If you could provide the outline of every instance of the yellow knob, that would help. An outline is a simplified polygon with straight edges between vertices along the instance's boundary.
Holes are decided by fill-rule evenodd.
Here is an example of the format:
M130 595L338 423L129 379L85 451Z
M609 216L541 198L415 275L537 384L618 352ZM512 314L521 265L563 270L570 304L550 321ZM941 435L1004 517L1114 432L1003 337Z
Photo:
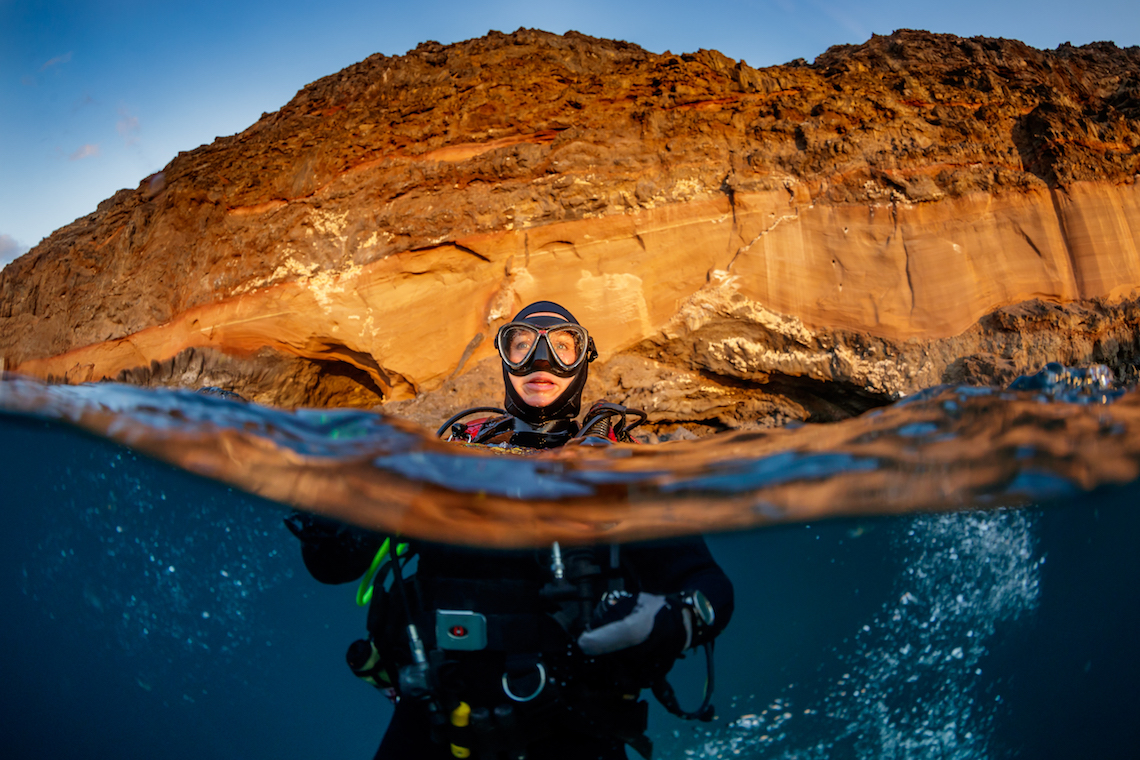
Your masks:
M469 723L471 708L466 702L462 702L451 712L451 724L457 727L466 727ZM457 757L465 757L468 755L457 755ZM469 754L469 750L463 750L466 752Z
M452 755L457 758L467 758L472 754L470 749L451 744L450 747Z

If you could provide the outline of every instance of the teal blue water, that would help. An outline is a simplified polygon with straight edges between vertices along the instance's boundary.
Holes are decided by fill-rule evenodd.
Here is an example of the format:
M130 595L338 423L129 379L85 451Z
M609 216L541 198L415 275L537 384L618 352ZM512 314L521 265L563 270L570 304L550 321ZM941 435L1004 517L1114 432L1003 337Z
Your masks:
M660 758L866 758L1130 757L1139 745L1140 577L1138 486L1134 482L1019 509L840 519L710 536L710 547L737 587L737 614L717 645L717 722L687 724L655 708L650 725ZM8 758L370 758L386 725L389 709L382 695L354 678L342 662L346 644L364 634L364 614L353 602L354 588L321 586L306 575L294 540L282 525L283 507L156 462L64 425L23 416L0 415L0 483L6 520L0 563L5 663L1 738ZM700 660L692 657L678 666L675 679L683 702L699 702Z

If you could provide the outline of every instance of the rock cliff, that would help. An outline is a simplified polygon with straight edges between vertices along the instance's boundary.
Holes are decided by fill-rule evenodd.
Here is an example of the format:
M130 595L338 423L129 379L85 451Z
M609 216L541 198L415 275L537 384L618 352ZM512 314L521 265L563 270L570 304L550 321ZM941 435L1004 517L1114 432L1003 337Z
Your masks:
M595 394L647 408L662 434L679 425L700 431L842 417L939 382L1002 382L1049 361L1105 363L1132 379L1140 351L1140 50L1102 43L1040 52L1016 41L906 31L828 50L815 60L757 70L713 51L657 55L627 43L522 30L446 46L428 41L400 58L377 55L303 88L291 102L240 133L178 156L162 171L104 201L95 212L61 229L0 274L0 356L12 371L73 382L110 378L145 384L224 386L264 403L377 406L430 424L463 404L497 402L499 381L490 338L497 326L527 301L545 297L566 303L592 330L602 354L591 381Z

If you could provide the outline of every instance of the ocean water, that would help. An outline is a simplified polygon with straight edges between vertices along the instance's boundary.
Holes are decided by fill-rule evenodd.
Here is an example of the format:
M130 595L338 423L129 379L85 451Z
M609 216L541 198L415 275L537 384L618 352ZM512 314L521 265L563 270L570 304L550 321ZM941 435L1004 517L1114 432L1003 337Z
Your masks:
M470 541L495 545L639 538L700 529L737 589L737 614L717 645L716 722L689 724L654 708L650 730L661 758L866 758L1136 757L1140 751L1140 555L1133 545L1140 532L1140 402L1135 391L1049 382L1018 391L942 387L847 423L673 445L526 457L438 445L407 426L357 412L294 414L190 394L113 386L49 387L10 377L0 382L0 490L6 521L0 554L4 616L3 745L6 757L370 758L391 714L385 698L350 674L342 659L348 643L364 634L364 612L354 604L355 586L324 587L307 576L278 499L387 530L465 532ZM684 705L699 703L703 657L680 662L672 677Z

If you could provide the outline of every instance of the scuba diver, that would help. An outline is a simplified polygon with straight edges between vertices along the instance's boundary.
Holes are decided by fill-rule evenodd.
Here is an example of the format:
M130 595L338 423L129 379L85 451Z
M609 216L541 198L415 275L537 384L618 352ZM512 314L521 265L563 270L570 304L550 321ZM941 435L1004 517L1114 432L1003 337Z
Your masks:
M686 719L712 720L713 639L725 628L733 612L733 587L700 537L632 544L505 551L399 540L296 512L285 523L301 541L305 567L322 583L343 583L364 577L357 602L371 598L367 624L369 637L352 643L346 657L353 672L392 697L396 709L375 757L379 760L474 758L494 760L623 760L626 743L648 759L653 748L645 735L648 705L639 695L648 687L669 711ZM502 361L506 409L480 408L459 413L439 429L453 440L531 448L608 444L632 439L628 432L646 417L643 412L599 401L577 425L589 365L598 355L593 339L566 308L544 300L526 307L498 331L495 343ZM665 677L679 656L703 646L709 674L702 705L692 712L684 711ZM457 421L485 410L496 414L468 423Z

